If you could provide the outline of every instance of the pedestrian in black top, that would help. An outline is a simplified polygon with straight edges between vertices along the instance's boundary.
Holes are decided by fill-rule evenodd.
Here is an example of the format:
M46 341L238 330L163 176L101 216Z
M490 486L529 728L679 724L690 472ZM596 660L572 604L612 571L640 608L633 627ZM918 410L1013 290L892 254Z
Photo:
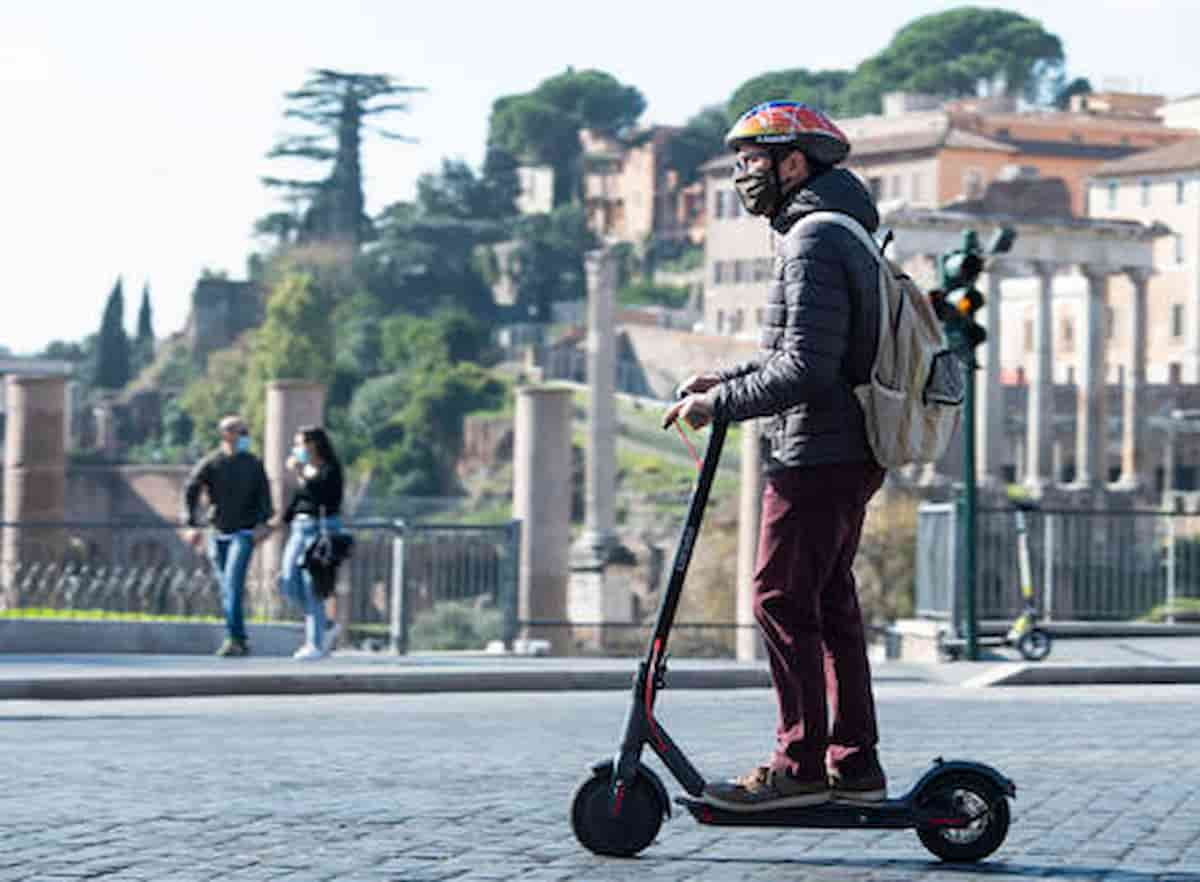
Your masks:
M273 515L268 480L261 461L250 450L250 437L244 421L238 415L228 415L219 422L220 446L195 467L186 485L184 500L184 520L192 529L191 542L198 550L205 541L196 509L202 489L206 494L209 510L208 554L221 588L227 638L216 652L221 656L246 656L249 650L243 614L245 578L254 546L268 532L267 523Z
M326 431L322 427L311 426L300 429L295 436L294 446L286 464L300 482L282 518L292 527L283 557L280 586L284 595L305 611L305 642L292 656L301 660L317 660L327 656L335 644L338 626L326 617L323 597L318 594L311 574L302 565L305 552L323 530L333 533L340 531L343 494L343 469Z

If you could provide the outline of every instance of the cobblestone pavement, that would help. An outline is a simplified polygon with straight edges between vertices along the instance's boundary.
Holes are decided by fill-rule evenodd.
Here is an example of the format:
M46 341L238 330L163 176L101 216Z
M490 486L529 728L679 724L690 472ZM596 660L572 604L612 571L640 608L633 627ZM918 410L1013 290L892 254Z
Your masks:
M937 754L988 761L1016 780L1018 789L1009 839L992 860L974 869L939 864L910 832L735 830L701 827L679 814L666 823L657 841L636 860L601 859L582 850L570 833L566 809L590 762L613 753L627 697L619 693L299 697L0 704L0 880L179 880L286 880L360 882L391 880L696 880L854 880L955 882L972 878L1200 882L1200 687L1090 688L964 690L944 686L885 684L878 687L884 759L895 792L906 788ZM664 692L659 715L702 770L714 775L744 771L769 750L774 710L770 692Z

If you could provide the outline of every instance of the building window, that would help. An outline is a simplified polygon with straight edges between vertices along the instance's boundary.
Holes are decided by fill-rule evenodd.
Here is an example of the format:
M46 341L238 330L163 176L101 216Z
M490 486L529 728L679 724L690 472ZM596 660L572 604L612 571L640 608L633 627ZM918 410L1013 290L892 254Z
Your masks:
M1182 234L1173 234L1174 250L1175 264L1181 264L1185 262L1184 241Z
M1184 305L1176 303L1172 305L1171 316L1171 329L1172 337L1176 339L1182 339L1184 332Z
M1062 350L1068 352L1073 351L1074 336L1073 335L1073 322L1069 319L1063 319L1061 326Z
M1075 385L1075 369L1073 365L1068 365L1066 373L1066 381L1067 385Z
M892 177L892 197L896 199L902 198L903 192L903 180L901 175L897 174Z
M1108 209L1117 209L1118 186L1119 186L1117 181L1110 181L1107 186L1108 194Z
M714 193L714 202L713 211L714 219L722 219L724 216L724 196L725 194L723 190L718 189Z
M1027 380L1024 366L1018 366L1016 370L1016 385L1025 387Z
M1105 333L1106 339L1112 340L1114 335L1115 321L1115 313L1112 306L1105 306Z
M1034 347L1034 321L1031 319L1026 319L1024 323L1024 352L1032 352Z
M1140 182L1141 203L1140 203L1143 207L1151 205L1151 184L1149 180L1143 179Z
M760 307L756 309L755 316L756 322L756 326L760 328L764 325L764 317L765 313L764 309Z
M739 333L743 330L745 314L744 309L739 308L736 312L736 318L734 324L734 333Z
M881 198L881 192L883 184L883 178L876 176L872 176L867 179L867 184L873 198L877 200Z
M720 285L722 282L722 262L718 260L713 262L712 269L713 269L712 280L714 285Z
M1176 181L1176 202L1181 205L1185 203L1186 189L1186 181L1182 179Z
M1168 366L1168 383L1173 386L1181 385L1182 378L1182 367L1180 362L1170 362Z
M716 333L720 334L724 333L725 319L725 314L724 310L717 310L716 323Z

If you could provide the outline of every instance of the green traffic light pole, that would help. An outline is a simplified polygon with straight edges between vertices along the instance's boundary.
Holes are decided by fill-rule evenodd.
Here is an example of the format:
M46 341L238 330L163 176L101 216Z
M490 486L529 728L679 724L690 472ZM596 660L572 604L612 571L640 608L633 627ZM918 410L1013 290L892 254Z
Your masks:
M958 298L965 306L952 302L949 312L952 317L947 323L948 342L959 352L966 369L962 434L963 440L963 468L962 491L958 500L959 547L963 552L959 567L959 577L963 586L964 607L961 618L966 658L972 661L978 660L976 584L976 525L977 491L975 463L976 430L975 419L975 374L979 366L974 350L983 337L971 316L982 303L982 298L974 288L975 281L983 267L977 234L969 229L964 231L962 248L944 255L940 263L942 291L951 299L957 291Z
M959 512L962 525L962 546L964 550L962 569L962 577L964 589L964 633L966 658L972 662L978 659L976 584L976 525L977 491L975 463L976 430L975 417L975 374L979 367L972 347L966 349L967 380L964 399L963 454L963 491L961 495Z

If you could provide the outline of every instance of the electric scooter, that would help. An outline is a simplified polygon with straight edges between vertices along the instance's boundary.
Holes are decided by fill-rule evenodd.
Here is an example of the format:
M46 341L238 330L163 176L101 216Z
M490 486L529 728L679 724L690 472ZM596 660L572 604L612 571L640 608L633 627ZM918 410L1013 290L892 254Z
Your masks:
M875 829L914 829L923 846L945 861L972 862L986 858L1004 842L1010 822L1009 799L1015 797L1015 785L994 768L976 762L934 760L932 765L904 795L876 803L829 802L814 806L735 812L710 805L701 799L706 781L654 716L656 695L666 686L668 640L728 426L714 423L675 555L673 566L646 654L634 678L632 704L625 718L620 746L614 758L597 762L574 796L571 812L572 829L580 843L595 854L623 857L636 855L652 843L671 810L666 787L641 757L648 745L688 795L675 799L701 824L721 826Z
M977 645L1013 648L1027 661L1041 661L1049 655L1053 642L1050 634L1038 625L1040 614L1035 602L1028 539L1026 512L1037 509L1036 503L1029 500L1013 499L1018 555L1018 569L1023 606L1020 614L1014 621L1006 634L999 637L986 636L977 638ZM943 653L953 660L961 657L965 650L965 641L961 637L942 640L941 647Z

